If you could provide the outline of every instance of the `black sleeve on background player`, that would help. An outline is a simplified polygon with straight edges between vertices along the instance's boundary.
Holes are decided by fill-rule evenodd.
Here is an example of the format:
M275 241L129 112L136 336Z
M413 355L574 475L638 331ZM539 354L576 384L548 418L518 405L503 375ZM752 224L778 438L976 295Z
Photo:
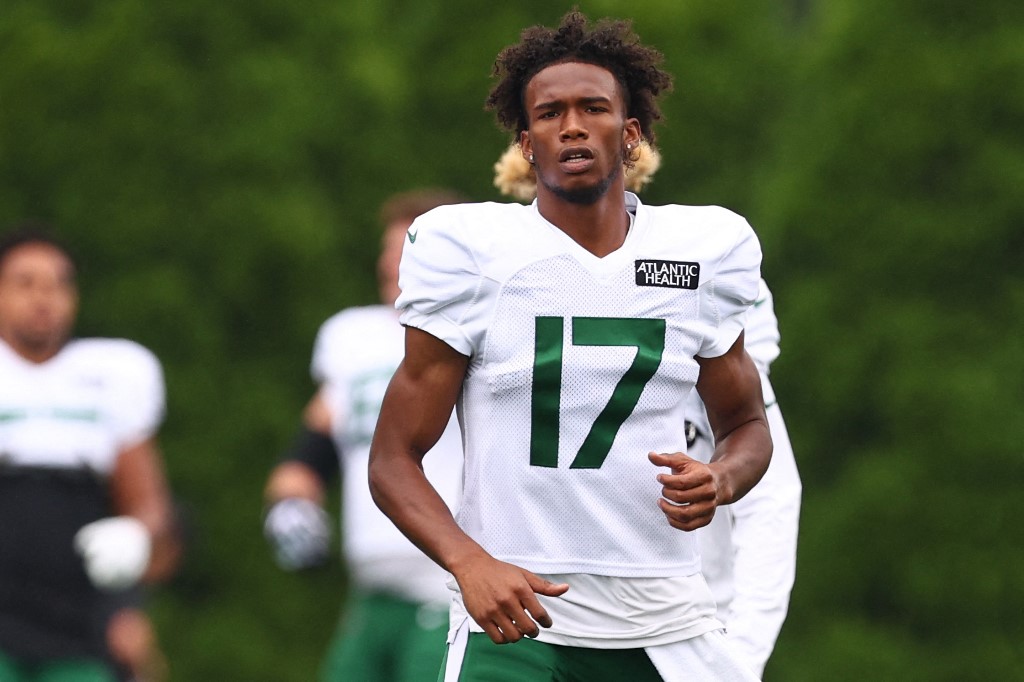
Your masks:
M303 426L296 435L290 448L283 455L282 462L298 462L309 466L325 484L331 482L339 473L340 468L339 459L339 453L332 438L326 435Z

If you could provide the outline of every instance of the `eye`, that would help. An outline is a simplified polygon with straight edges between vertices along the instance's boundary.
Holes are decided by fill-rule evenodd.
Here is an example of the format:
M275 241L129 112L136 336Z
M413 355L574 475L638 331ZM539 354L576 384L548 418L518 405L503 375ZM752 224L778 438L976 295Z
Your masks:
M546 119L555 117L558 113L552 110L541 113L538 117L540 119Z

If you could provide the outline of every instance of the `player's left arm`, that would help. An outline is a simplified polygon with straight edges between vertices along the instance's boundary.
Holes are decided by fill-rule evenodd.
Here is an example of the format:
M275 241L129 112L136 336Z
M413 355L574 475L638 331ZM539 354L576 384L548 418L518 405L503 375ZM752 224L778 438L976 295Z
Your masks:
M142 523L149 535L151 544L150 558L142 580L149 582L165 579L173 573L180 557L181 549L170 491L161 454L155 438L151 437L132 445L126 446L119 454L109 480L111 499L115 514L132 517Z
M742 332L726 353L713 358L696 357L701 369L696 388L706 408L716 445L711 461L706 464L690 458L682 453L650 453L649 458L655 465L668 467L672 470L657 477L663 488L659 504L671 525L682 530L691 530L708 525L719 505L730 504L743 497L762 477L771 459L772 442L764 406L758 370L744 348L743 337Z

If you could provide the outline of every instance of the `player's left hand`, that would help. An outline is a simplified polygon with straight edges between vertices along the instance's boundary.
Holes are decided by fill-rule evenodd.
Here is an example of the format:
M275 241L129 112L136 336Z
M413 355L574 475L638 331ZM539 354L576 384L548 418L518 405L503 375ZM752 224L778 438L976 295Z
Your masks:
M101 519L85 525L74 536L74 547L83 558L86 573L93 584L102 590L120 590L130 587L140 580L149 564L152 544L150 534L142 522L132 516L115 516Z
M650 461L657 466L670 468L670 473L659 473L656 480L662 484L662 496L658 501L659 506L665 514L670 525L680 530L691 531L709 524L719 503L719 482L713 468L707 464L691 458L679 452L669 454L651 452L648 456Z

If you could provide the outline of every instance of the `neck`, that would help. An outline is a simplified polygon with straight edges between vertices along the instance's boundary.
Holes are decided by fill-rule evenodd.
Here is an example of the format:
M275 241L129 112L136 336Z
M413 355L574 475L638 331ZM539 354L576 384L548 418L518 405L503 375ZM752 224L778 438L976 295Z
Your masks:
M620 183L614 183L612 187L594 202L589 204L577 204L565 200L538 184L537 193L537 203L540 214L548 221L560 229L581 246L598 257L604 257L621 247L625 240L629 225L629 218L626 210L624 190Z

